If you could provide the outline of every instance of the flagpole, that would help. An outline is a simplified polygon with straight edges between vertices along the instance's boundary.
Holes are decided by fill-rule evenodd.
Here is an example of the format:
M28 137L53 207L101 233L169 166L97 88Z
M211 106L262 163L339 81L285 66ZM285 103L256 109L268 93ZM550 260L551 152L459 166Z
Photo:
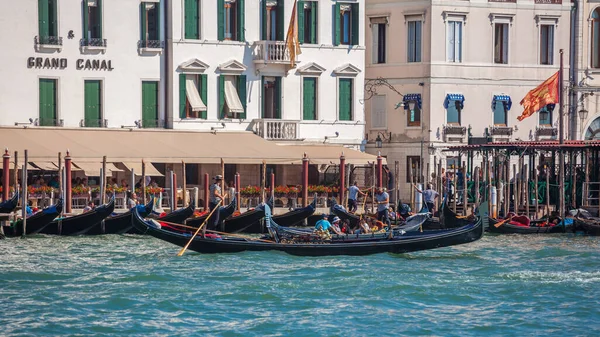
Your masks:
M564 109L563 106L563 49L559 49L560 57L559 82L559 142L560 146L559 157L559 205L560 218L565 216L565 208L564 191L565 180L564 176L565 172L564 153L563 147L564 141L564 118L563 113Z

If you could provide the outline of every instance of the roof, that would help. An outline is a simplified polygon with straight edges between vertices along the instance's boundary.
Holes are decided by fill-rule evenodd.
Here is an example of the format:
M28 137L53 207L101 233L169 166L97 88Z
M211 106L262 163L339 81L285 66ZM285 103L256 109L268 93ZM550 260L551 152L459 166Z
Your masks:
M339 163L339 158L343 151L348 164L365 164L376 160L376 156L340 146L326 145L280 145L262 138L251 132L231 132L225 131L209 132L139 129L60 128L48 127L0 127L0 147L9 149L11 154L15 151L20 151L19 162L23 160L23 150L28 149L28 162L56 162L60 151L64 157L69 151L74 163L99 163L105 155L109 163L121 162L130 163L145 161L149 163L193 163L216 164L222 162L236 164L259 164L265 161L270 164L288 164L301 163L305 152L312 164L322 164Z
M552 150L567 149L572 150L590 148L600 147L600 140L565 140L562 145L556 140L550 140L548 141L526 141L504 142L493 142L484 144L449 146L445 151L465 151L483 149L533 149Z

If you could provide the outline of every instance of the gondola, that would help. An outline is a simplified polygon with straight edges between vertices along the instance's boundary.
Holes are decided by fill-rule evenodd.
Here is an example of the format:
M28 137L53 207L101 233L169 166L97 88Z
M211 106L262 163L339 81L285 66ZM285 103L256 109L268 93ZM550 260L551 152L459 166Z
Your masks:
M334 198L330 200L330 212L335 215L339 217L340 219L344 221L348 221L350 227L354 227L358 225L360 221L360 217L347 211L342 205L337 204L337 202Z
M227 206L221 206L219 210L219 216L220 222L232 215L235 211L237 203L236 202L236 198L234 197ZM186 226L194 227L198 227L207 219L209 212L198 217L189 219L185 222ZM163 221L163 219L158 219L158 221Z
M600 218L591 213L588 209L583 208L571 211L570 213L574 215L573 222L574 220L573 229L574 232L583 232L586 234L594 236L600 236Z
M494 226L503 220L490 218L489 221L488 231L492 233L507 234L535 234L558 233L562 233L572 230L572 221L566 221L571 219L565 219L564 226L560 224L551 226L545 225L541 225L546 222L541 220L537 221L531 222L529 226L519 225L515 223L505 222L498 227Z
M0 214L7 214L13 212L17 206L19 201L19 193L14 193L14 195L9 199L0 203Z
M273 216L273 220L278 224L282 226L290 227L298 225L303 224L304 220L313 215L316 209L316 204L317 198L315 197L312 203L307 206L302 208L298 208L283 214Z
M98 224L113 212L115 205L115 198L113 196L108 203L97 207L94 209L85 213L79 214L74 216L56 219L38 233L54 235L81 235L86 233L90 229Z
M43 230L47 226L58 216L59 216L62 210L63 203L62 199L59 199L56 204L45 208L37 213L32 215L26 219L26 235L36 234ZM19 218L16 222L9 226L4 226L4 232L6 236L23 236L23 220Z
M133 229L132 220L132 211L131 209L126 212L110 216L88 230L85 234L88 235L114 234L137 233L137 231ZM143 217L148 216L152 211L154 204L154 197L151 197L151 200L145 205L140 205L136 206Z
M157 218L158 221L162 221L180 224L183 224L185 221L187 219L193 215L195 210L195 205L192 201L187 207L178 209L169 213L164 216Z
M481 216L476 223L459 228L426 232L410 232L390 238L386 237L374 241L342 242L335 242L327 241L316 243L287 243L279 242L275 236L273 242L268 242L229 236L215 237L208 237L196 236L189 245L188 249L201 253L232 253L246 251L266 251L271 250L285 252L292 255L307 256L354 255L365 255L381 253L403 253L451 246L469 243L480 239L483 235L482 218ZM160 228L160 224L153 220L145 220L134 210L134 226L142 232L182 247L190 241L192 235L185 233L178 233ZM266 206L266 220L271 224L270 208Z
M243 213L237 216L230 216L223 221L220 225L221 232L236 233L245 233L258 234L265 233L265 229L263 224L260 220L265 216L264 208L265 204L261 204L254 209ZM272 198L268 201L267 205L271 208L273 207L273 199Z

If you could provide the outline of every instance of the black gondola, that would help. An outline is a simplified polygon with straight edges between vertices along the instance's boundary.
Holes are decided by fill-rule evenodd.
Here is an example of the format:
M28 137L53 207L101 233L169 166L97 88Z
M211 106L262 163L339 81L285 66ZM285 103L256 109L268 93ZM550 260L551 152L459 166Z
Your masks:
M186 219L190 218L194 213L195 209L195 205L192 201L187 207L178 209L169 213L162 217L157 218L156 220L180 224L184 223Z
M488 231L492 233L507 234L536 234L559 233L563 233L569 230L570 232L572 223L564 226L559 224L560 225L548 226L540 226L541 223L545 223L545 221L541 221L532 222L532 224L539 224L535 226L528 225L530 226L517 225L506 222L497 227L495 225L499 223L501 220L490 218L489 221Z
M219 216L220 222L232 215L235 211L236 207L236 199L235 196L227 206L221 206L219 209ZM198 217L189 219L186 221L186 225L192 227L198 227L207 219L209 212ZM162 221L162 218L157 220Z
M135 233L139 233L133 228L132 221L132 211L131 209L126 212L110 216L88 230L85 234L88 235L116 234ZM136 206L143 217L148 216L152 211L154 204L154 197L152 197L150 201L145 205L140 205Z
M63 204L62 199L59 199L55 205L52 205L27 218L26 227L27 232L26 235L37 234L47 226L61 213ZM6 236L23 236L23 220L19 219L10 226L4 226L4 232Z
M331 199L330 202L330 212L335 215L339 217L341 220L350 222L349 223L350 227L354 227L358 225L360 221L360 217L354 214L350 213L340 205L339 205L335 199Z
M573 219L573 231L576 232L580 231L586 234L594 236L600 236L600 219L595 215L598 213L593 214L587 209L583 208L577 210ZM595 209L597 213L597 207Z
M266 229L261 221L265 214L264 209L264 204L261 204L254 209L241 214L237 216L230 216L221 223L221 231L231 233L242 233L261 234L266 232ZM273 197L266 203L271 209L273 206Z
M302 208L298 208L283 214L273 216L274 221L281 226L290 227L298 225L303 223L305 219L313 215L316 209L316 204L317 198L315 197L312 203L307 206Z
M10 213L15 210L18 204L19 198L19 193L15 193L11 198L0 203L0 214L5 214Z
M56 219L38 233L54 235L78 235L85 234L90 229L98 224L113 212L115 204L115 199L113 195L110 201L106 204L99 206L92 210L84 213L69 217Z
M380 253L404 253L450 246L474 242L483 236L482 216L477 222L460 228L426 232L410 232L391 238L386 237L375 241L302 243L272 243L249 239L224 236L217 238L204 238L200 236L196 236L188 248L199 253L232 253L246 251L263 251L272 250L285 252L293 255L304 256L353 255L366 255ZM161 229L159 224L153 220L145 220L134 211L134 226L142 232L182 247L190 241L191 235L184 233L178 233ZM268 215L266 221L272 221ZM270 213L270 208L266 213Z

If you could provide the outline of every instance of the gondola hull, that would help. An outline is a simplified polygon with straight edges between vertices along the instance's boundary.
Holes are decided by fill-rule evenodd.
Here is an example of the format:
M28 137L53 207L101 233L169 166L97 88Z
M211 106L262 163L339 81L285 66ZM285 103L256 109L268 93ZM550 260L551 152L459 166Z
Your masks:
M62 200L61 199L54 205L50 206L35 214L27 218L26 225L26 235L36 234L43 230L47 226L60 214L62 207ZM4 232L6 236L23 236L23 223L22 218L12 225L4 227Z
M158 221L162 221L180 224L184 223L186 219L190 218L194 213L195 209L195 205L192 201L189 206L184 208L178 209L169 213L164 216L157 219Z
M93 227L97 225L108 216L110 216L114 209L115 204L114 197L112 197L108 204L96 207L94 210L74 216L56 219L43 229L40 233L52 235L80 235L84 234Z
M487 229L490 233L506 234L539 234L558 233L562 233L567 231L571 231L571 226L563 226L559 225L553 226L522 226L511 224L507 222L498 227L494 226L499 223L500 220L489 218L489 225Z
M234 197L230 202L230 204L224 207L220 207L219 212L219 216L220 222L232 215L235 211L236 207L236 200ZM185 222L187 226L194 227L199 227L207 218L209 214L207 213L198 217L189 219ZM158 219L159 221L163 221L162 219Z
M128 210L127 212L110 216L88 230L85 234L88 235L116 234L135 233L139 233L133 229L132 218L132 210ZM145 217L151 213L154 205L154 198L151 198L150 202L145 205L136 206L141 215Z
M0 214L7 214L13 212L16 208L18 204L19 198L19 194L15 193L11 198L7 200L0 203Z
M574 226L573 230L576 231L581 231L588 235L595 236L600 236L600 221L596 220L586 219L574 218Z
M203 238L199 236L195 237L187 248L200 253L233 253L245 251L265 251L269 250L280 251L299 256L363 255L382 253L404 253L463 244L475 241L481 238L483 234L481 219L476 223L460 228L421 233L413 232L391 239L383 239L376 241L348 243L344 242L313 244L291 244L275 243L227 237L220 239ZM158 228L134 213L134 226L142 232L182 247L190 241L191 235L168 231Z
M264 217L265 213L263 207L259 206L253 210L243 213L237 216L231 216L227 218L222 222L221 227L221 231L229 233L245 233L260 234L265 232L265 228L260 220Z

